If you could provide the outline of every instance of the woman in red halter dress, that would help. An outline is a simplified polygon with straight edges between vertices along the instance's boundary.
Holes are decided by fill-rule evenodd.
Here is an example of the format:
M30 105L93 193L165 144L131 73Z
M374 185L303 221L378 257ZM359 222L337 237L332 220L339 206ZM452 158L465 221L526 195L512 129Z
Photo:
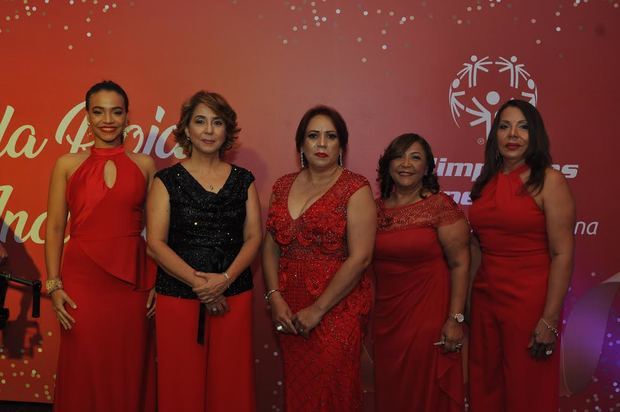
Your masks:
M381 198L377 199L378 227L373 265L376 278L376 297L373 312L373 331L375 378L375 403L377 412L456 412L464 410L464 387L461 353L465 302L469 283L469 227L463 213L451 198L439 190L432 151L425 139L415 134L405 134L394 139L386 149L379 162L379 180L381 188Z
M362 275L370 261L374 242L376 222L375 208L370 188L366 179L341 167L339 161L346 146L348 135L345 122L335 110L324 106L318 106L308 111L303 117L297 129L296 141L303 165L308 164L301 172L282 176L274 185L263 248L263 269L267 289L266 298L270 304L276 331L280 332L280 342L284 363L284 389L286 410L290 412L311 411L360 411L362 406L360 376L360 362L364 321L371 305L371 291L369 279Z
M501 107L493 123L486 146L484 167L472 190L473 204L468 215L481 252L481 264L473 283L471 302L470 393L472 411L542 412L557 411L559 404L559 333L562 305L571 277L573 248L574 203L563 174L551 168L548 139L541 116L531 104L518 100L510 100Z
M64 155L58 160L52 175L49 194L46 244L47 288L57 317L62 327L55 396L55 410L59 412L110 411L121 412L154 411L154 353L150 337L152 326L147 318L150 291L154 282L154 271L148 271L145 244L141 236L143 225L143 206L148 185L154 172L154 162L147 156L126 153L122 144L122 131L126 125L128 101L125 92L115 83L107 81L91 87L86 98L86 110L95 143L90 152ZM68 211L71 213L70 239L63 251L63 240Z

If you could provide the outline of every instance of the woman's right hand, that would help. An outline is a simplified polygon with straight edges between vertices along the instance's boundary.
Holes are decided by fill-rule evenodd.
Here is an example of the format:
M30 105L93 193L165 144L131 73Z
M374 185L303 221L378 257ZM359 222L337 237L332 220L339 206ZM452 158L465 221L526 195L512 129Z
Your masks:
M275 326L277 332L297 335L298 333L293 323L293 314L289 306L280 293L281 292L276 292L271 295L269 303L270 303L272 315L272 320ZM280 330L277 328L281 326Z
M77 309L77 306L74 302L69 296L63 289L58 289L51 294L52 306L57 318L61 325L65 330L70 330L75 323L75 319L66 311L65 304L67 304L73 309Z

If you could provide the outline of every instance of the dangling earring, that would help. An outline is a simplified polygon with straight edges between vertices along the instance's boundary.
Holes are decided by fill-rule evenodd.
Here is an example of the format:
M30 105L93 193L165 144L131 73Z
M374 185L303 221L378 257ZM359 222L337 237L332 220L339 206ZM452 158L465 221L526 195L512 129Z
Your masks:
M123 129L121 142L122 142L127 138L128 134L128 126Z
M300 151L300 161L301 169L304 169L305 167L304 156L303 151Z
M338 159L338 163L340 167L343 167L343 155L342 150L340 150Z
M187 134L186 136L186 140L187 139L184 145L185 150L188 157L191 157L193 146L190 138Z

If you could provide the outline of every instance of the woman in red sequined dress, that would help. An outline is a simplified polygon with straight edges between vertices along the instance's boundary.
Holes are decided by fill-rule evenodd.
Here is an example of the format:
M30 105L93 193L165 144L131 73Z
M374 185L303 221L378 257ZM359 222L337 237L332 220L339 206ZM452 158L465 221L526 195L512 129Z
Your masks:
M45 250L48 279L47 288L57 318L62 326L54 404L57 412L111 411L120 412L155 411L154 355L151 337L152 325L147 318L147 308L153 310L151 289L154 282L154 271L147 270L146 244L141 236L143 225L143 208L147 189L156 168L150 156L126 152L122 144L122 133L127 124L128 99L123 89L113 82L105 81L94 85L86 94L86 113L95 143L89 151L64 155L58 159L52 174L49 192ZM64 248L65 227L71 212L70 231L71 238Z
M517 412L523 411L540 412L557 411L559 406L559 332L563 300L568 288L572 271L573 229L575 218L575 205L564 176L552 168L548 137L541 116L534 106L524 101L512 100L502 105L495 118L486 145L484 167L472 190L471 196L474 201L469 216L482 257L481 264L473 283L471 303L470 388L471 411L476 412L496 411Z
M301 157L302 171L281 177L274 183L263 249L263 268L267 290L266 298L271 307L275 328L279 332L284 364L284 385L286 409L290 412L309 411L361 411L360 361L363 329L372 300L370 280L362 276L372 257L376 225L376 211L367 179L342 168L342 154L346 149L348 137L346 125L339 113L329 107L317 106L306 113L301 120L296 133L296 145Z
M373 265L376 276L376 297L373 318L376 411L458 412L464 410L463 375L460 349L462 345L464 312L469 276L469 226L462 212L451 198L439 190L433 154L426 140L415 134L403 134L392 141L379 161L378 178L381 188L381 198L377 199L378 227Z

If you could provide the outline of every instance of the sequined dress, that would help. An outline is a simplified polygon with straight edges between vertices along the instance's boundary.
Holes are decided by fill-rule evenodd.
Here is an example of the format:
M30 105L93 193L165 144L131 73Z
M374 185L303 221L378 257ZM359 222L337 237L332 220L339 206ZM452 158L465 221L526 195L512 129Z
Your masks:
M432 344L440 340L442 327L448 317L450 298L450 274L437 233L438 227L454 223L465 218L462 212L450 197L441 192L409 205L387 209L382 199L377 200L378 228L373 265L376 276L376 297L373 318L376 411L454 412L463 410L464 406L462 362L460 353L442 353L441 348Z
M66 200L71 214L70 225L70 239L64 249L61 274L65 290L77 305L77 309L66 308L77 322L71 330L62 330L54 404L56 412L113 412L154 411L154 361L152 325L146 318L146 303L149 289L153 286L154 270L149 270L144 240L141 236L143 224L143 209L146 193L146 181L142 172L120 146L112 149L92 148L90 155L68 179L66 193ZM118 173L113 186L109 189L104 180L104 169L106 162L113 162Z
M300 336L283 335L279 337L284 363L284 386L286 410L290 412L309 411L361 411L360 361L363 327L371 304L372 296L370 280L365 276L348 296L343 299L325 315L307 340ZM346 222L348 201L355 192L368 184L366 179L345 169L331 188L296 219L292 219L288 207L288 198L291 187L298 173L285 175L276 181L273 188L272 204L268 214L267 228L280 248L279 267L279 289L293 313L311 305L324 290L347 257Z

